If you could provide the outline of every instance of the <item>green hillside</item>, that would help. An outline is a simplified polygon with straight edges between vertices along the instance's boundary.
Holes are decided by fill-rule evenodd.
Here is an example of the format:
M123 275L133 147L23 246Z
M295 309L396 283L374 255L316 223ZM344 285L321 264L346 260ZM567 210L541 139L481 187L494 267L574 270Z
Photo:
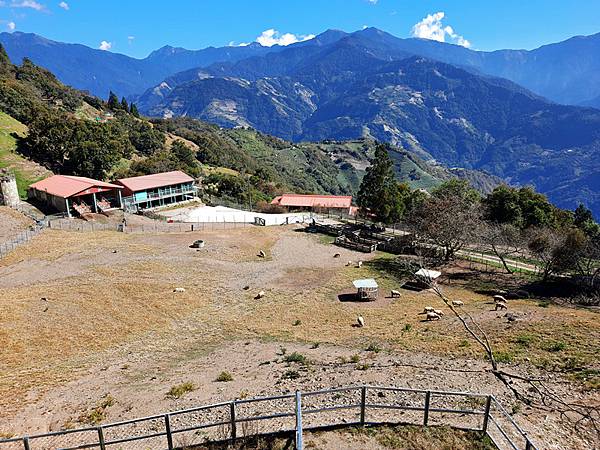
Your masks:
M22 198L26 197L27 187L32 183L50 174L48 170L36 163L27 159L15 152L17 145L15 136L25 137L27 131L27 127L7 114L0 112L0 168L7 168L15 174L20 194Z

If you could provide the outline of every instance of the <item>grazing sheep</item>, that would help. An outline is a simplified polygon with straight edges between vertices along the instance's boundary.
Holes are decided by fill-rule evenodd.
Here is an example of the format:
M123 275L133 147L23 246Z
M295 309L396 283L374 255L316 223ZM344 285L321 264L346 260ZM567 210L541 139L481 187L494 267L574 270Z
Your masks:
M434 310L433 312L441 317L442 316L444 316L444 312L441 310Z
M459 307L464 305L465 304L461 301L457 300L454 300L451 302L452 306L457 306Z
M176 288L172 291L176 293L181 293L185 292L185 288L179 287Z
M332 257L336 258L340 258L341 256L341 254L337 253Z
M357 323L358 327L362 327L361 328L365 326L365 321L363 317L362 316L358 316L357 319Z
M243 290L248 290L251 288L249 287L251 286L247 285L243 287Z
M435 313L436 312L428 312L426 316L426 320L429 321L438 320L442 319L440 315Z
M259 299L263 298L266 294L264 293L266 292L261 290L255 297L255 299Z
M396 290L391 290L391 297L393 298L398 297L402 296L401 295L400 291Z
M352 266L353 264L353 262L352 261L348 261L346 265L347 266Z
M266 257L266 253L262 250L260 250L258 254L258 255L260 258L264 258Z
M496 303L495 308L496 311L500 309L508 309L507 304L506 302L500 302L500 301Z
M424 311L420 314L425 314L430 312L434 312L434 308L430 306L426 306L424 309Z
M361 268L363 264L363 263L362 261L358 261L357 266L357 268Z
M507 303L507 302L506 298L500 295L494 295L493 298L494 302L497 303L501 302L503 303Z

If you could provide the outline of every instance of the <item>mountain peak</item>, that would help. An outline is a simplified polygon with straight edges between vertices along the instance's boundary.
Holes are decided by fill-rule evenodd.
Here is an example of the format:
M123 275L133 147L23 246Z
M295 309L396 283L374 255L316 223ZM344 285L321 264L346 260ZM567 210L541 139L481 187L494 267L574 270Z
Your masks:
M339 40L348 35L349 34L341 30L335 29L329 29L316 36L315 40L324 45L332 43Z

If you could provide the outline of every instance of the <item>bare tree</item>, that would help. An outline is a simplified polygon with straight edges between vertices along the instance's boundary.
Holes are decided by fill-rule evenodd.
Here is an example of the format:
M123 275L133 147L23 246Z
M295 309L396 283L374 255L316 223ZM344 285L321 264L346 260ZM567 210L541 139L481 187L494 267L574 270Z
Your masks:
M411 219L411 223L417 236L441 248L444 253L444 259L448 261L454 258L457 252L474 239L477 234L476 231L481 222L481 213L477 203L456 195L435 195L426 200L417 210Z
M507 273L512 274L514 270L507 264L507 259L521 255L525 244L521 231L516 227L510 224L499 224L486 222L482 222L479 230L478 237L482 244L488 245L502 264Z
M587 238L583 232L577 228L563 229L559 230L547 228L540 228L531 231L528 243L528 248L537 258L542 271L542 279L546 282L551 275L557 275L577 268L582 256L582 252L586 245Z

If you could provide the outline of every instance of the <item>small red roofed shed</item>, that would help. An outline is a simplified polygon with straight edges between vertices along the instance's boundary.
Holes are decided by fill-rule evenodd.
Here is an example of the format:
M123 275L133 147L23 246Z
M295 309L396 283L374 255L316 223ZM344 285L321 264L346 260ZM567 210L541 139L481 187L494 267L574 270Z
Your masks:
M275 197L271 203L277 205L287 208L289 210L310 210L314 211L333 210L343 211L349 214L351 212L352 204L352 196L317 195L297 194L283 194L283 195Z

